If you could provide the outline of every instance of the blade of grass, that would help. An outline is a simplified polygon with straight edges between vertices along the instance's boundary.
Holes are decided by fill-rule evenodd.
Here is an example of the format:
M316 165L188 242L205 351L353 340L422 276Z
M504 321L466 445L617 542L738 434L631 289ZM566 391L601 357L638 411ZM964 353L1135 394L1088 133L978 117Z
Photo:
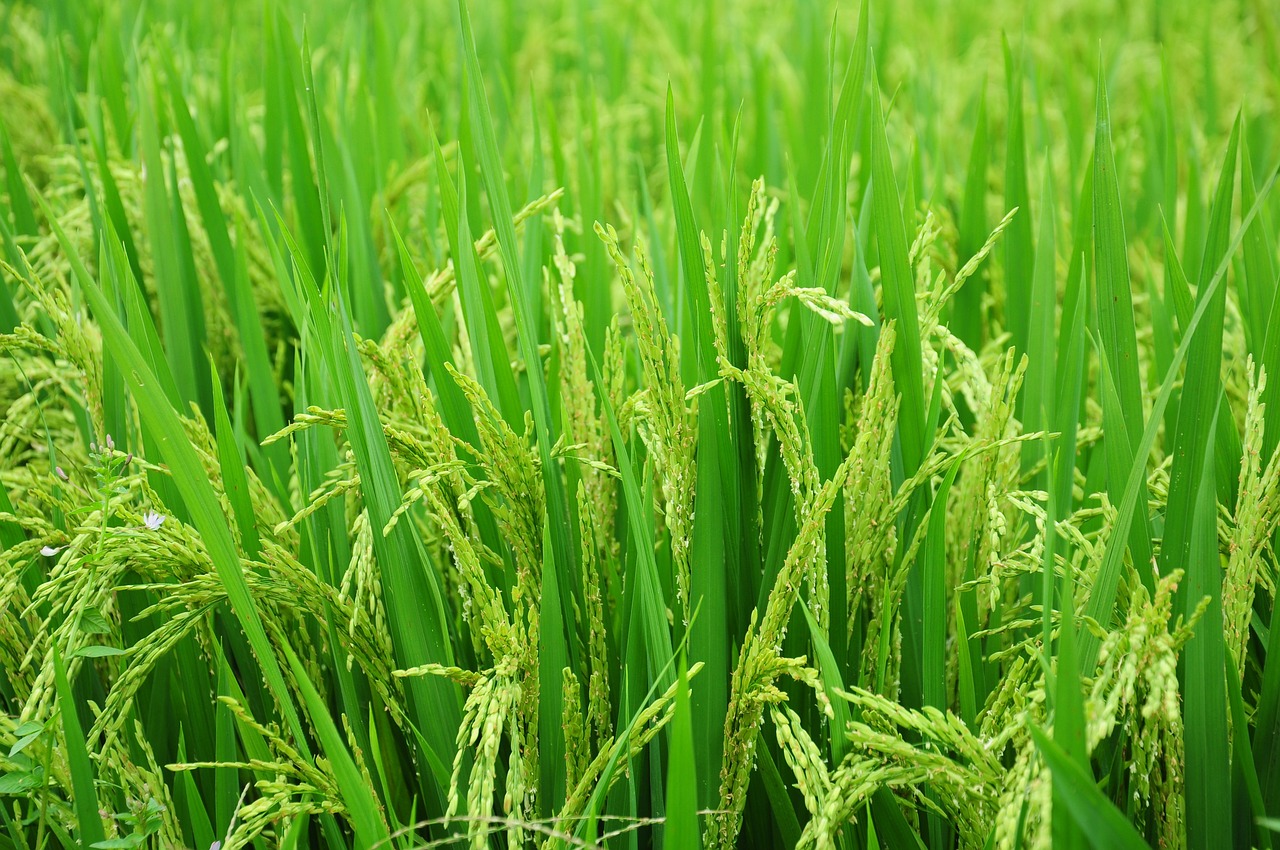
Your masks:
M167 77L176 126L182 140L192 187L216 268L229 305L246 361L246 370L259 438L278 432L284 425L271 362L265 343L258 309L250 292L246 252L247 235L237 226L237 244L231 242L231 227L221 205L206 149L181 86L181 79L171 56L166 53ZM263 449L277 480L287 477L288 460L279 447L271 446ZM285 495L277 485L277 495Z
M0 160L5 170L9 210L13 220L12 225L14 233L21 236L34 235L39 231L33 206L22 179L22 172L19 167L4 122L0 121Z
M869 48L870 12L868 0L863 0L860 7L858 31L849 57L830 124L814 202L806 230L813 264L797 264L798 285L818 287L834 298L844 265L848 186L854 124L860 120L864 105ZM804 346L797 376L819 476L829 479L845 456L838 438L840 414L836 367L835 326L808 310L801 312L800 330ZM845 558L845 514L842 497L838 497L826 517L826 546L828 594L826 617L830 633L836 636L831 649L840 667L846 667L848 622ZM726 508L737 513L739 509L736 501ZM743 427L740 439L748 439Z
M960 717L970 729L976 728L977 708L977 689L975 681L975 665L970 644L970 631L967 625L964 602L960 593L955 593L955 606L957 645L957 686Z
M1253 751L1255 763L1260 766L1259 780L1263 797L1263 802L1267 812L1280 811L1280 605L1273 605L1262 680L1254 721Z
M1191 538L1191 557L1186 570L1185 616L1189 618L1207 596L1210 601L1184 651L1183 697L1185 738L1186 828L1189 849L1232 846L1232 805L1226 674L1223 660L1226 654L1222 618L1222 573L1217 526L1218 508L1214 486L1214 453L1210 450L1215 440L1215 416L1210 421L1197 493Z
M391 838L376 801L362 773L358 768L326 705L293 649L286 642L282 648L300 693L318 740L333 772L337 787L353 827L357 848L370 848L390 846Z
M698 413L698 440L690 589L689 607L702 613L689 627L693 659L707 664L705 693L701 686L691 704L693 722L699 734L699 787L705 799L713 797L718 786L732 652L724 633L729 621L725 603L731 554L727 546L743 539L739 446L753 444L744 417L731 421L732 392L722 385L711 389L700 398ZM686 177L680 154L673 93L669 85L666 102L665 145L667 175L675 219L679 268L683 275L684 304L692 318L692 353L699 383L716 379L719 373L711 323L711 294Z
M1165 524L1166 533L1161 547L1160 564L1162 575L1190 562L1192 544L1192 529L1197 487L1206 451L1213 451L1213 445L1206 446L1204 436L1216 414L1221 385L1221 368L1226 299L1226 286L1219 287L1210 294L1210 279L1217 267L1228 262L1234 251L1228 251L1231 212L1240 124L1238 119L1232 131L1212 212L1210 234L1201 268L1198 297L1201 304L1207 306L1205 317L1195 332L1186 331L1185 336L1192 338L1173 446ZM1238 461L1229 468L1238 469Z
M211 847L216 839L209 816L190 771L182 771L177 774L175 792L176 802L185 809L185 819L196 847ZM180 728L179 733L178 760L184 762L188 761L183 732Z
M728 442L730 436L717 429L712 404L705 404L698 411L698 458L692 534L689 603L700 615L688 626L690 655L705 665L697 688L689 699L697 749L698 788L700 799L713 799L717 792L723 747L723 733L728 703L733 648L729 645L728 570L732 550L726 544L729 509L725 506L726 476L720 462L722 442ZM730 475L731 487L741 480Z
M16 288L7 280L0 287L0 332L11 333L18 325L20 321L14 299ZM0 259L7 260L10 266L16 269L24 265L22 252L17 243L5 215L0 212L0 246L3 250Z
M213 393L215 429L215 436L224 491L232 507L240 537L240 544L248 558L255 559L259 556L260 541L256 525L256 513L250 497L249 486L242 454L237 444L228 413L216 364L210 359Z
M873 222L879 246L885 318L895 322L898 331L892 353L894 384L901 396L899 433L905 475L909 477L918 469L923 457L926 440L921 346L913 276L909 266L907 241L885 127L885 121L874 63L871 72L871 123L872 140Z
M307 151L309 136L298 101L297 92L305 87L310 94L314 95L314 87L301 85L295 76L296 58L303 55L293 37L281 4L266 7L268 17L275 19L270 31L275 36L267 43L269 83L274 82L274 90L268 101L275 106L273 125L287 160L297 231L306 249L310 268L323 269L325 264L325 247L331 235L327 193L321 185L325 178L324 167L318 163L313 174L311 154ZM310 74L310 58L307 54L301 64L302 74ZM324 151L317 146L317 159Z
M943 710L947 710L947 676L946 653L948 617L946 600L947 588L946 515L949 492L959 470L960 463L958 458L951 466L936 493L930 511L924 553L923 609L924 613L922 667L924 704Z
M479 448L481 444L471 407L462 391L449 373L448 368L454 365L452 353L439 317L429 298L422 279L395 224L388 218L388 225L396 242L402 273L423 344L428 375L432 380L440 401L441 416L450 431L473 447ZM492 513L482 500L471 504L484 543L495 551L502 551L502 543ZM511 578L507 577L507 585L511 586Z
M1183 362L1187 356L1196 331L1222 286L1230 259L1242 241L1244 230L1251 223L1269 194L1280 172L1277 167L1259 194L1259 200L1249 210L1212 276L1199 294L1199 301L1186 329L1152 406L1152 410L1129 472L1116 523L1093 585L1086 608L1086 615L1107 627L1111 621L1121 570L1124 547L1118 543L1127 538L1149 454L1156 438L1156 433ZM1085 672L1094 668L1100 643L1088 629L1080 632L1080 669ZM1280 694L1280 668L1276 669L1274 686Z
M1091 263L1087 262L1093 248L1093 176L1095 168L1092 157L1081 178L1081 189L1073 210L1072 243L1058 337L1057 366L1058 420L1054 430L1060 434L1059 468L1056 477L1060 490L1059 499L1060 510L1066 515L1071 512L1075 471L1077 460L1076 445L1082 409L1085 369L1088 348L1086 328L1092 312L1090 286Z
M1052 771L1056 788L1060 789L1068 811L1084 832L1091 846L1097 850L1142 850L1149 847L1146 842L1111 801L1104 796L1090 777L1055 743L1035 725L1030 725L1030 731L1039 751Z
M645 501L613 408L606 394L600 393L601 408L607 422L621 478L628 532L632 537L638 560L633 578L636 585L639 609L634 615L639 617L640 628L647 657L648 676L652 686L666 688L672 682L662 673L669 668L673 658L671 638L666 619L666 604L662 594L654 552L651 522L644 516ZM587 349L595 387L605 387L596 360Z
M1023 99L1023 75L1021 54L1015 59L1006 34L1002 39L1008 97L1008 128L1006 140L1004 208L1019 210L1003 238L1005 275L1005 324L1011 335L1013 348L1020 353L1028 351L1031 294L1035 263L1032 231L1033 221L1029 199Z
M989 162L986 87L984 82L977 109L974 135L970 150L959 222L958 263L966 263L982 248L988 233L986 206L988 181L987 172ZM968 279L963 287L955 294L955 304L950 327L972 350L980 350L983 340L982 304L986 289L986 273L981 269Z
M467 91L471 106L472 125L478 145L478 160L491 208L517 328L517 340L526 368L538 445L555 568L560 571L557 581L563 611L581 610L583 598L565 488L559 465L550 454L556 438L552 428L551 409L538 348L537 321L522 276L523 270L510 202L505 183L487 98L484 92L479 63L465 0L459 0L458 8L462 26ZM580 648L571 628L567 644L570 660L577 666ZM464 163L467 149L464 144Z
M177 130L182 140L190 179L216 268L229 302L234 305L236 300L233 294L238 284L235 255L226 218L219 201L205 146L197 128L182 88L180 76L174 64L172 55L162 49L162 56L167 72L168 89Z
M461 390L448 374L445 365L453 365L452 354L439 317L429 298L423 281L394 222L388 218L388 225L396 242L402 272L423 344L429 374L434 381L436 391L440 398L441 414L450 430L474 446L479 446L479 438L470 406Z
M1056 420L1056 390L1055 309L1057 302L1055 271L1055 235L1056 207L1049 160L1046 153L1042 183L1040 220L1031 291L1027 364L1022 393L1023 425L1025 432L1048 430ZM1022 444L1023 469L1027 470L1041 460L1047 459L1045 441L1033 440ZM1047 470L1039 476L1039 481L1047 480Z
M465 167L458 167L458 187L452 184L439 143L435 141L434 147L442 210L446 223L446 232L455 266L459 294L478 381L502 414L505 421L514 428L522 427L521 407L514 376L491 292L487 282L481 274L480 260L474 249L467 205L457 200L467 194Z
M54 667L57 703L64 733L66 757L71 778L75 809L80 835L80 846L86 850L105 838L99 807L94 774L77 711L75 699L60 652L56 645L51 648Z
M689 703L689 688L687 678L687 666L682 660L677 684L676 699L669 738L671 743L666 786L666 824L663 836L664 847L697 850L701 847L701 836L698 821L698 790L696 780L698 773L695 765L693 728Z
M801 607L809 629L809 634L819 666L824 688L834 715L829 725L829 743L833 764L841 764L848 749L849 743L845 733L850 717L848 702L838 694L844 689L840 668L821 627L806 604Z
M1096 274L1096 306L1099 334L1119 400L1121 419L1106 430L1114 437L1104 440L1108 465L1108 488L1112 503L1119 503L1122 496L1126 473L1135 461L1131 448L1137 445L1145 424L1126 240L1119 184L1112 152L1110 111L1100 57L1098 76L1093 186L1094 258ZM1150 590L1155 586L1151 571L1146 568L1152 557L1147 487L1143 481L1140 486L1135 514L1128 537L1132 559L1143 582ZM1119 439L1121 433L1116 426L1125 429L1127 440Z
M564 704L563 671L570 670L570 655L565 636L565 614L561 606L561 596L558 585L560 573L554 560L555 550L551 542L550 518L543 522L543 560L541 605L539 623L539 736L538 740L540 773L539 792L544 811L549 813L559 809L565 797L566 772L565 748L566 744L563 722Z
M1086 337L1087 283L1082 269L1073 299L1070 288L1064 304L1060 333L1061 348L1058 359L1056 421L1053 430L1060 436L1050 443L1056 447L1053 477L1055 482L1057 502L1064 514L1069 514L1073 503L1073 491L1077 457L1077 442L1087 354Z
M765 789L767 799L775 819L775 823L780 833L783 847L798 847L802 829L784 780L769 747L761 746L757 748L756 761L756 773Z
M1231 654L1223 645L1226 669L1226 682L1232 730L1232 765L1234 770L1233 785L1237 790L1236 815L1234 833L1238 845L1252 840L1263 850L1271 850L1271 839L1267 830L1254 830L1253 824L1266 816L1256 765L1246 732L1249 726L1241 692L1240 677ZM1240 804L1239 797L1244 797L1245 807Z
M1090 768L1085 739L1086 719L1077 656L1073 581L1063 581L1059 609L1059 635L1055 674L1056 688L1053 694L1053 738L1071 760L1087 775ZM1057 487L1051 470L1048 490L1045 544L1046 590L1044 594L1045 616L1045 635L1041 642L1047 655L1052 651L1050 613L1053 595L1055 562L1058 536L1056 525L1058 514ZM1055 778L1052 823L1054 846L1069 849L1085 846L1083 830L1071 819L1057 815L1070 809ZM1046 438L1045 443L1050 446L1053 440ZM1050 469L1056 468L1051 460Z
M1265 208L1248 228L1243 247L1245 297L1241 306L1248 331L1248 347L1257 362L1261 358L1261 351L1266 342L1268 330L1267 319L1271 312L1276 285L1275 254L1267 212ZM1252 158L1248 142L1248 133L1241 133L1241 207L1248 210L1256 201L1257 196Z
M176 242L176 219L165 185L166 167L161 157L159 135L155 110L149 107L147 98L143 98L140 114L140 139L144 165L151 178L145 183L144 210L156 278L170 283L157 289L160 324L163 333L164 349L178 390L184 402L199 402L204 397L199 388L208 386L200 353L204 343L204 332L197 292L187 275Z

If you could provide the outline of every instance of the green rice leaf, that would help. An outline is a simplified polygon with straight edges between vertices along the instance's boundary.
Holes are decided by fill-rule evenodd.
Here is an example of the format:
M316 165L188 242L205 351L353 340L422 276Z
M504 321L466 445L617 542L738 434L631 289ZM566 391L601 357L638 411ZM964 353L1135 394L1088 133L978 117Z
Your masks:
M1218 545L1213 446L1216 414L1210 421L1201 479L1197 488L1191 540L1192 554L1186 573L1186 616L1190 617L1207 596L1209 602L1185 651L1184 708L1186 735L1186 808L1188 846L1196 849L1232 844L1232 806L1225 656L1222 623L1222 575Z
M943 710L947 709L946 685L947 681L946 648L948 631L947 592L946 522L947 500L960 466L958 459L947 473L936 493L930 511L924 554L923 610L924 614L922 670L924 704Z
M1023 75L1020 56L1015 58L1006 35L1003 39L1004 61L1008 95L1008 131L1006 139L1004 207L1019 211L1009 226L1009 231L1003 239L1005 275L1005 320L1011 334L1013 348L1020 353L1027 351L1035 261L1035 250L1033 244L1033 221L1028 188L1023 100Z
M894 321L898 330L892 357L895 387L901 395L899 432L906 476L913 474L921 463L926 444L921 344L917 329L919 324L915 296L914 279L909 265L906 232L889 150L878 81L873 65L871 86L873 211L873 221L880 252L885 319Z
M286 644L283 650L324 753L329 762L353 826L357 848L371 848L388 845L391 841L389 833L376 801L351 755L324 701L316 689L296 653Z
M1108 427L1111 437L1105 440L1108 465L1108 487L1113 504L1121 501L1127 471L1135 463L1132 448L1137 445L1145 424L1139 373L1138 352L1124 223L1121 208L1120 191L1111 144L1111 117L1101 67L1098 78L1093 187L1094 257L1096 281L1098 328L1120 404L1121 420ZM1151 562L1151 532L1147 509L1148 497L1144 480L1137 495L1137 506L1128 537L1133 563L1140 565L1138 572L1149 589L1154 586L1151 573L1145 566ZM1117 428L1123 428L1128 437L1125 441Z
M1221 368L1226 296L1226 287L1214 289L1210 300L1210 281L1216 269L1230 259L1228 244L1239 132L1238 120L1231 135L1213 208L1210 236L1200 274L1199 301L1206 309L1202 322L1194 333L1188 329L1184 334L1191 339L1176 431L1173 442L1168 501L1165 519L1166 534L1161 547L1160 564L1162 573L1167 574L1178 565L1187 564L1191 555L1192 529L1197 487L1206 451L1213 452L1213 444L1206 446L1204 438L1215 418L1221 387ZM1230 468L1238 468L1238 457Z
M978 105L973 139L971 144L964 186L963 201L959 217L958 262L967 263L982 247L989 231L986 212L989 156L986 86L984 82ZM982 301L986 291L986 273L980 268L957 292L950 328L968 345L977 351L983 342Z
M666 824L664 834L664 846L697 849L701 847L701 837L698 822L698 797L696 781L697 772L694 762L694 742L689 700L689 690L686 665L682 663L677 683L676 702L670 731L671 750L666 786Z
M76 703L62 658L56 646L51 648L54 667L57 702L63 730L76 814L80 835L80 846L86 849L105 839L98 801L93 767L90 761L77 711Z
M1051 769L1055 782L1055 787L1060 789L1068 811L1084 832L1091 846L1097 850L1138 850L1149 846L1120 811L1102 793L1089 775L1040 729L1032 724L1030 731L1037 748Z

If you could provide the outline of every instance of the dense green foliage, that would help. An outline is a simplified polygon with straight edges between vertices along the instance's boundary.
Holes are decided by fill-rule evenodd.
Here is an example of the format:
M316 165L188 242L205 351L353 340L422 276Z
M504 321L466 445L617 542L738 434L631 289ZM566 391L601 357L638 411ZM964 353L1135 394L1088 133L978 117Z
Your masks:
M1280 819L1280 614L1275 543L1280 515L1280 201L1272 190L1280 148L1280 10L1268 0L1081 2L737 0L380 0L361 3L0 0L0 848L421 847L1270 848Z

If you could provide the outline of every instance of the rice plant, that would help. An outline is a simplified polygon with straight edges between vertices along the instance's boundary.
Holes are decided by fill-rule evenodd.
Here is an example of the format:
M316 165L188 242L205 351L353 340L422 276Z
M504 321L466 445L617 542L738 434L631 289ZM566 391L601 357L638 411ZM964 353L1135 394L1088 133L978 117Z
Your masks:
M1280 832L1280 324L1277 171L1280 148L1280 10L1266 0L1119 2L739 0L381 0L365 3L0 0L0 850L48 848L881 848L1270 848Z

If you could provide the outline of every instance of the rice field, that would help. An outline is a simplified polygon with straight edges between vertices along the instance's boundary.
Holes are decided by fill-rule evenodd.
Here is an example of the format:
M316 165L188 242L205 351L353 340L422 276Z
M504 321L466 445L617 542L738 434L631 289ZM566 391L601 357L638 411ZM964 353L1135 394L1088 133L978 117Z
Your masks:
M1016 0L620 0L0 1L0 850L51 848L611 848L929 848L1265 848L1280 844L1280 608L1276 599L1280 512L1280 213L1280 8L1267 0L1033 3Z

